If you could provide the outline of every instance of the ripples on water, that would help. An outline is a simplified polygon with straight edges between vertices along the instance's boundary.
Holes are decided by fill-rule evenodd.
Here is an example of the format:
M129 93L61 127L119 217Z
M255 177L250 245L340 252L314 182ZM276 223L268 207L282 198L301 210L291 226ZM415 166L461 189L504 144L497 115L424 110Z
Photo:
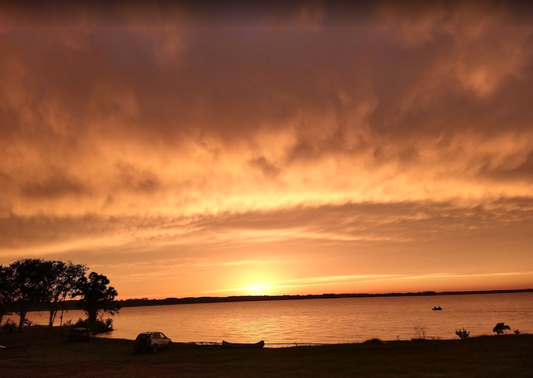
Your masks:
M503 322L511 326L512 330L518 329L523 333L533 333L533 293L513 293L509 294L444 295L432 296L351 298L197 304L124 308L114 318L115 330L104 337L134 339L139 332L150 330L160 330L176 342L220 342L224 340L236 342L255 342L263 339L269 345L302 344L322 344L360 342L374 338L385 340L408 340L419 337L422 331L429 338L456 339L455 330L463 327L472 332L470 336L490 335L496 323ZM40 324L47 324L47 312L29 313L29 319ZM84 314L80 311L69 311L63 318L76 320ZM441 306L443 311L432 311L433 306Z

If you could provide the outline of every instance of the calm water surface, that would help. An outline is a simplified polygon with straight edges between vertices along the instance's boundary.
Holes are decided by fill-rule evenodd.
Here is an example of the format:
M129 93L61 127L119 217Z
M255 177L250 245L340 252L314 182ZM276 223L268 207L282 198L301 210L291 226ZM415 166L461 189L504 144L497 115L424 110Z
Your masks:
M358 298L301 300L201 304L124 308L114 318L115 331L104 335L110 338L134 339L139 332L158 329L177 342L219 342L223 340L238 342L254 342L264 339L267 344L334 343L360 342L374 338L385 340L407 340L425 335L426 338L456 339L455 330L463 327L472 332L470 336L490 335L495 324L502 321L523 333L533 333L533 293L515 293L509 294L452 295L446 296ZM46 325L47 313L29 313L29 320ZM69 311L63 318L76 320L84 315L79 311ZM441 306L443 311L432 311L433 306Z

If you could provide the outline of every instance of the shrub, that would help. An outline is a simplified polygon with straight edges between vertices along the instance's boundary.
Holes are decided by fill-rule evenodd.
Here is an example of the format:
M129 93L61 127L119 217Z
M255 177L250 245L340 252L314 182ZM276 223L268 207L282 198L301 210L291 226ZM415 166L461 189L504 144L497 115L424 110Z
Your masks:
M383 341L381 339L377 338L374 338L364 341L364 344L383 344Z
M415 326L414 329L417 335L417 338L420 340L426 340L426 332L424 327L419 326Z
M467 331L463 326L462 330L455 330L455 334L462 340L468 339L470 334L470 331Z
M493 332L497 333L497 335L499 335L506 332L506 330L510 330L510 326L506 325L503 323L497 323L497 325L493 328Z
M0 328L5 329L6 329L10 332L13 332L17 327L15 322L10 319L8 319Z
M101 318L97 319L95 323L90 328L88 319L84 320L79 318L77 322L71 326L74 328L89 328L93 334L97 334L102 333L109 332L113 330L113 319L109 318L105 319Z
M518 335L522 333L517 329L515 331L514 329L514 334Z

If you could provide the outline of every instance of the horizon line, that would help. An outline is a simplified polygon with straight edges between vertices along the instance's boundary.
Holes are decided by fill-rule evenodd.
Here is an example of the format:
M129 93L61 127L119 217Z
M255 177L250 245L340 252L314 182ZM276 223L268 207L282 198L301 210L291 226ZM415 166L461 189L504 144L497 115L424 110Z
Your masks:
M374 296L387 296L434 295L472 294L508 293L519 292L526 292L533 291L533 287L529 288L509 289L472 290L444 291L434 291L430 290L415 292L411 291L407 292L394 292L372 293L333 293L311 294L272 294L245 295L247 294L239 295L217 296L208 295L200 296L174 297L158 298L150 298L146 297L140 298L131 298L114 300L115 302L124 301L132 301L136 300L149 301L182 300L207 299L220 299L243 298L281 298L292 297L296 298L301 297L319 297L332 296L336 297L363 296L367 297Z

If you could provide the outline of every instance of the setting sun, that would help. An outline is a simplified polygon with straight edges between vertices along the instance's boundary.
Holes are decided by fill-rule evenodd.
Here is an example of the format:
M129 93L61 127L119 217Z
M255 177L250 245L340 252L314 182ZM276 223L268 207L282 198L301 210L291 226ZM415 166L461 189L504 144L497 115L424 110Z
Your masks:
M273 287L271 285L263 283L257 283L248 285L243 286L241 289L237 290L245 295L259 296L264 295L271 295Z

